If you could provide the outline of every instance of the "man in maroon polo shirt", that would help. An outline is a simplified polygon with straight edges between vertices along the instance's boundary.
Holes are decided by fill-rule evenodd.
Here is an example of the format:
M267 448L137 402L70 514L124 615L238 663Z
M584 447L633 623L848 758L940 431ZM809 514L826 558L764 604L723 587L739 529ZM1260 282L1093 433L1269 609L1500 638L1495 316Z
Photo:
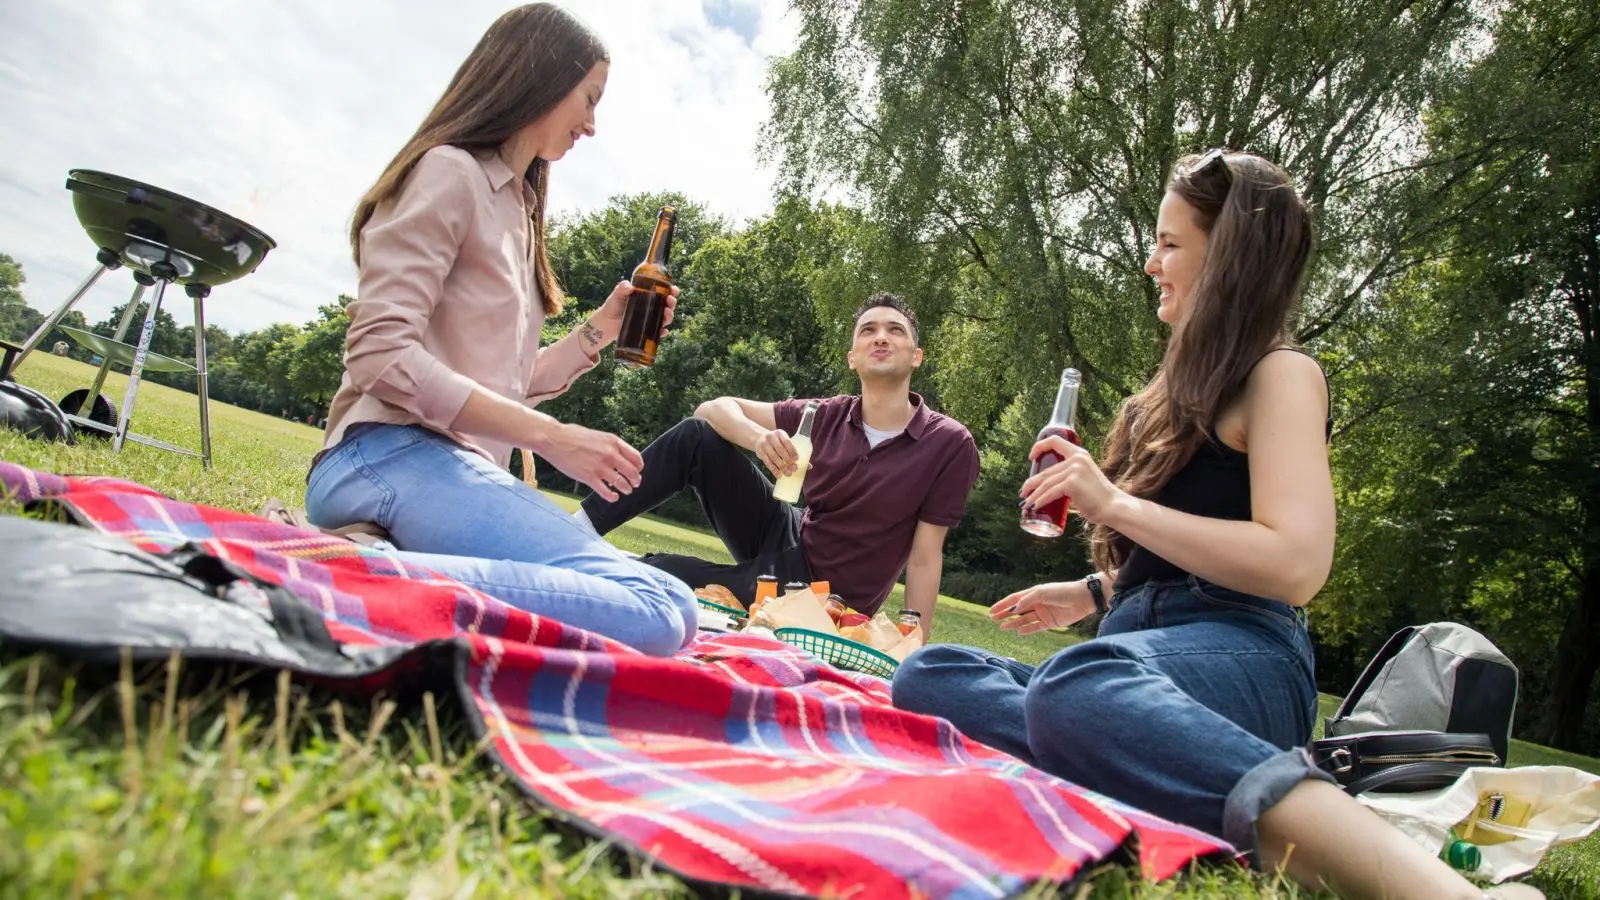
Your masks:
M781 582L826 580L851 608L870 614L879 609L904 570L906 607L919 612L926 632L931 624L942 571L942 549L947 530L959 522L980 467L974 441L964 425L931 410L910 388L911 374L922 362L914 313L898 296L881 292L865 301L856 314L848 363L859 374L862 393L821 399L813 424L811 466L804 483L804 510L772 498L772 481L739 450L752 450L770 472L780 476L794 471L797 455L789 436L797 430L806 399L768 403L724 396L699 405L694 417L680 423L646 447L641 485L612 504L590 494L578 512L602 535L690 487L736 563L728 565L677 554L651 554L643 560L697 587L715 583L726 586L748 605L758 576L770 573Z

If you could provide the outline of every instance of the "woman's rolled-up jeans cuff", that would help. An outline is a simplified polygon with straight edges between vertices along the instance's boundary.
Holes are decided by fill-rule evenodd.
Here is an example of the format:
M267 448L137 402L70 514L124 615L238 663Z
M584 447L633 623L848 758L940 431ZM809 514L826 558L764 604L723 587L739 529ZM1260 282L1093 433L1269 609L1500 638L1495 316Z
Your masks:
M1223 838L1246 855L1253 867L1262 868L1258 850L1257 824L1261 815L1280 801L1297 785L1308 778L1338 784L1332 776L1316 766L1305 749L1297 747L1274 755L1247 772L1226 797L1223 814Z

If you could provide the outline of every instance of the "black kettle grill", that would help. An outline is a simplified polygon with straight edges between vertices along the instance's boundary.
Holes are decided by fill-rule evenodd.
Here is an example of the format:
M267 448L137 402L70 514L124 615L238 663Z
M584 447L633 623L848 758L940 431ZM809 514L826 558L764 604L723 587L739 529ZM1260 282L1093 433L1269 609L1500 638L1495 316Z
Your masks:
M206 205L154 186L105 172L71 169L65 185L72 195L76 217L98 249L96 268L42 324L16 353L8 353L0 379L8 377L105 272L127 266L137 284L112 340L72 328L68 334L104 357L95 380L89 391L74 391L61 403L72 423L112 437L119 452L127 440L198 457L207 468L211 460L203 303L214 286L237 280L254 271L277 243L255 227ZM129 432L138 387L145 369L191 369L187 363L154 355L149 350L166 287L181 283L194 304L195 359L201 432L200 452ZM112 361L129 368L129 379L119 413L99 394ZM125 342L133 314L148 286L157 287L136 343Z

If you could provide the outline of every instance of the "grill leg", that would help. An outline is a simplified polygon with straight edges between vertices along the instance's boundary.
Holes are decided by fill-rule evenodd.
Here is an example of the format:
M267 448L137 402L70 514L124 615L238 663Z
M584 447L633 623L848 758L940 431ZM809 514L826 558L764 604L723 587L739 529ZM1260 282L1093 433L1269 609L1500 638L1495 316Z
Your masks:
M205 335L205 323L202 304L209 293L209 287L203 284L192 283L186 286L186 291L193 300L195 328L195 355L201 436L201 454L203 469L211 466L211 443L209 429L207 364L207 351Z
M114 449L120 453L125 442L143 369L152 340L157 318L169 280L158 275L155 300L149 305L129 372L128 381L120 413L120 419L114 441Z
M121 318L113 340L123 341L137 307L140 303L147 286L146 282L155 283L142 273L135 273L136 288ZM111 363L109 357L103 359L85 402L89 407L90 412L105 382ZM78 410L67 410L67 412L89 417L81 406Z
M121 266L120 257L102 250L98 257L99 265L74 291L60 306L45 319L25 343L13 362L11 372L19 367L37 346L105 272Z

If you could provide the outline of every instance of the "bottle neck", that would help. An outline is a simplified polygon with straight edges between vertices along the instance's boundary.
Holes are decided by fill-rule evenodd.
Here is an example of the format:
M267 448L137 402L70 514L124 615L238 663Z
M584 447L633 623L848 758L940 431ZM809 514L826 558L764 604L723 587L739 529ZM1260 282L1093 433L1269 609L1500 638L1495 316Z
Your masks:
M810 437L814 420L816 409L816 405L808 405L803 413L801 421L795 434L796 437Z
M673 236L675 228L675 217L664 215L659 218L646 257L646 262L664 269L668 267Z
M1075 418L1079 387L1078 383L1063 383L1058 392L1054 408L1049 425L1057 427L1075 428Z

